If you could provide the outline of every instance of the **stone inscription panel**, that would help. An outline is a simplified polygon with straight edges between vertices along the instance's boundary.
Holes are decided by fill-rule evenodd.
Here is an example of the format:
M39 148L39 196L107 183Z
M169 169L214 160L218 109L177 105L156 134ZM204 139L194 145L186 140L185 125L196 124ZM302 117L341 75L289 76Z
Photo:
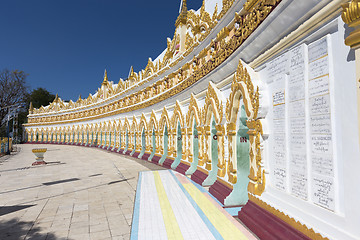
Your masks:
M331 107L331 91L330 80L331 76L329 50L329 37L327 36L307 45L301 44L267 63L265 72L271 96L272 105L271 110L272 121L271 150L271 169L270 173L273 186L301 199L309 200L315 204L334 211L336 206L335 197L334 158Z

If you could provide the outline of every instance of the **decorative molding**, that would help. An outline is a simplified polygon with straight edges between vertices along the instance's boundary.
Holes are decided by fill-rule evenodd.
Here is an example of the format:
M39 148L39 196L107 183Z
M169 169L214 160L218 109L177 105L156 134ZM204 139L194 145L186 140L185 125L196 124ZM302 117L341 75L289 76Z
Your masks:
M37 117L29 115L29 122L26 126L58 124L61 123L70 123L101 118L144 108L165 100L168 98L177 94L195 83L212 71L230 56L249 36L256 28L262 22L281 0L275 0L270 3L264 0L257 5L245 16L237 20L240 26L234 33L234 35L226 42L223 38L218 44L219 46L211 58L206 61L201 61L195 57L195 67L190 66L192 73L188 78L183 78L184 69L180 68L177 75L172 73L173 79L165 78L151 86L138 92L104 106L86 110L79 117L79 113L74 113L45 117L41 116ZM168 88L169 85L174 85L170 88ZM209 58L207 54L204 58ZM189 72L187 69L185 72Z
M359 27L360 23L360 0L353 0L349 2L342 4L342 6L343 10L341 16L344 22L350 27L354 27L355 29L354 31L350 33L348 37L345 40L345 44L351 47L352 48L358 48L360 45L360 31Z

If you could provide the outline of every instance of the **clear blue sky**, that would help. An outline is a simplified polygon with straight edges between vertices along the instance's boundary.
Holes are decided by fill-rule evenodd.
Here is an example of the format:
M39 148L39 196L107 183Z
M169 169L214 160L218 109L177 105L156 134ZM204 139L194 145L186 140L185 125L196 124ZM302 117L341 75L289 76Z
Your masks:
M175 28L174 24L178 15L180 0L161 0L155 1L135 0L131 1L115 0L0 0L0 70L5 68L22 70L29 74L27 81L31 90L42 86L53 93L57 93L65 100L77 100L79 93L85 99L91 92L93 95L102 82L104 69L107 69L109 80L117 83L120 77L126 78L132 64L137 72L146 66L148 57L155 59L166 47L166 37L172 38ZM188 9L197 9L201 7L202 0L188 0Z

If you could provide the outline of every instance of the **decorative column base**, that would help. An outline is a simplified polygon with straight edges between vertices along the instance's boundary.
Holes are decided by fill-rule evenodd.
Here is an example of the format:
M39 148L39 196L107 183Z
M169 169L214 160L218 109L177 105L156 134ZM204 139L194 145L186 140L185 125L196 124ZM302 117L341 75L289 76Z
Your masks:
M221 182L222 181L216 180L214 184L210 186L209 191L217 200L223 204L224 204L225 198L231 193L233 189L232 189Z
M36 161L32 163L32 166L42 165L46 165L47 163L43 160L36 160Z

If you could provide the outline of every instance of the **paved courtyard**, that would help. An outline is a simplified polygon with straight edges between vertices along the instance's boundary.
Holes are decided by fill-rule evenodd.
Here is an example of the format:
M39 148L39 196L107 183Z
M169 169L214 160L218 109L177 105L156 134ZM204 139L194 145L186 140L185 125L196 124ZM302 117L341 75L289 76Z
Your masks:
M107 152L97 149L73 146L53 145L18 145L18 152L11 156L0 157L0 239L121 239L129 239L134 201L138 177L138 172L142 171L164 169L153 164L114 153ZM31 148L46 147L45 160L49 163L44 166L30 166L36 160Z

